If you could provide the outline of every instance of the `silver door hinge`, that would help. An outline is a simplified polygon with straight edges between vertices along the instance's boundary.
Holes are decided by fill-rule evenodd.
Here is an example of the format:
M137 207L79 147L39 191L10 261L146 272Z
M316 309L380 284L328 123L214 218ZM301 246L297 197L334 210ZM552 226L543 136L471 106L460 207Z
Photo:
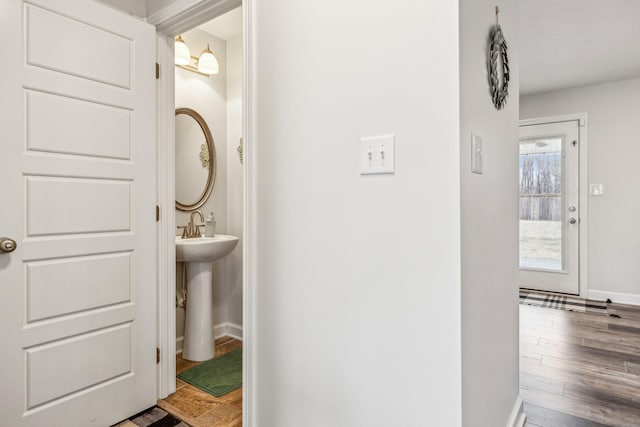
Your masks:
M159 79L160 77L160 67L159 63L156 62L155 67L155 73L156 79Z
M156 222L159 222L160 216L160 209L158 205L156 205L155 213L156 215Z
M160 362L160 349L158 348L156 348L156 363L159 364Z

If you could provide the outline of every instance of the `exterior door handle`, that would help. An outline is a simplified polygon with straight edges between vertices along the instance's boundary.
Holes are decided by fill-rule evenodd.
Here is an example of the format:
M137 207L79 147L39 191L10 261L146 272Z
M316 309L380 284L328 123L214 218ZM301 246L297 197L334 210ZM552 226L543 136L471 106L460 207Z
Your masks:
M569 223L573 225L574 224L576 224L577 220L576 218L570 218L569 221Z
M17 245L15 241L9 238L5 237L0 237L0 253L10 253L12 252L16 249Z

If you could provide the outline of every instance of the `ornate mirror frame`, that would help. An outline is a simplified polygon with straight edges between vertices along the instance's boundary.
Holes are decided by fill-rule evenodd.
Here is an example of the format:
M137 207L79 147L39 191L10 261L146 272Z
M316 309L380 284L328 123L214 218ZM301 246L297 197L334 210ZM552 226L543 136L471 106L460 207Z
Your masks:
M175 116L182 114L192 117L199 125L205 137L208 149L209 155L208 161L209 165L209 172L205 188L199 198L195 203L188 205L175 201L175 208L181 211L192 211L201 207L207 200L211 194L215 183L217 166L216 161L216 157L215 146L211 132L205 120L199 113L192 109L188 108L179 108L175 110ZM176 139L176 143L178 143L177 138Z

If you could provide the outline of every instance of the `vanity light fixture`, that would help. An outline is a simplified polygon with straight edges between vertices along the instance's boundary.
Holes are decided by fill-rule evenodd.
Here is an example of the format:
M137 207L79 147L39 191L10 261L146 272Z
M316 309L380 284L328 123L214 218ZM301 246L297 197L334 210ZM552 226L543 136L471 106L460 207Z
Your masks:
M202 52L199 58L191 55L188 47L180 34L175 40L175 65L186 70L194 72L208 77L212 74L217 74L219 71L219 67L218 62L209 46Z
M175 65L188 65L191 61L191 57L190 52L188 47L180 35L175 39Z
M199 72L206 74L217 74L219 71L219 67L218 62L210 48L208 44L207 47L202 53L200 57L197 62L197 68Z

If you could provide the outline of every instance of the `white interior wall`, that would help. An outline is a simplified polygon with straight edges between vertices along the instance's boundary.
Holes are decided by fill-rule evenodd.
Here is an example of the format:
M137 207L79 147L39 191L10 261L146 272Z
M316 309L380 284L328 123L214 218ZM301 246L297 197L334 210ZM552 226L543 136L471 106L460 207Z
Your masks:
M461 0L460 5L460 122L461 216L462 280L462 383L463 425L471 427L490 427L505 426L519 395L518 328L519 322L516 277L518 242L518 154L517 150L518 128L518 1L504 0L498 3L487 0ZM499 21L509 47L510 91L506 107L498 112L493 105L487 82L486 59L489 29L496 22L495 5L500 7ZM471 173L471 133L482 137L484 146L483 175Z
M194 29L182 35L194 56L199 56L209 43L219 63L220 73L207 77L175 67L175 100L176 108L187 107L195 110L203 116L211 131L215 145L217 160L216 165L217 169L215 186L207 202L199 209L206 218L212 210L215 215L217 224L216 233L228 235L227 226L227 111L226 98L227 82L226 43L198 29ZM213 287L214 303L214 326L226 322L225 287L227 272L227 264L223 259L214 263ZM176 314L176 337L182 336L184 331L184 309L178 308ZM175 211L177 225L185 225L189 222L190 212ZM176 282L178 295L181 291L182 281L182 263L179 263L176 270ZM176 236L181 233L176 229Z
M155 13L168 6L170 6L179 0L135 0L140 2L146 3L146 8L147 16L153 15ZM119 1L117 0L108 0L111 1ZM127 1L125 0L118 0L121 1Z
M227 233L240 237L240 241L232 253L223 260L227 263L227 273L225 281L225 306L226 312L225 321L238 325L243 325L243 315L242 311L243 303L242 254L243 220L243 166L240 162L237 150L242 133L242 68L243 64L242 47L242 37L227 41L227 182Z
M255 415L261 426L414 426L426 424L453 427L461 425L460 332L460 191L458 67L458 2L405 0L391 4L385 1L352 1L294 2L287 0L261 0L255 9L256 88L254 157L257 161L255 198L256 238L255 339ZM361 177L359 137L389 134L396 134L396 175Z
M640 304L640 224L637 220L640 216L640 199L636 196L640 173L637 162L640 157L640 145L635 126L640 116L640 78L524 96L520 100L520 118L525 119L584 112L588 112L588 183L603 183L605 191L604 196L590 196L588 200L588 276L589 296L601 298L609 297L615 301Z
M99 2L104 3L117 9L139 17L143 18L147 16L146 4L145 0L98 0Z

